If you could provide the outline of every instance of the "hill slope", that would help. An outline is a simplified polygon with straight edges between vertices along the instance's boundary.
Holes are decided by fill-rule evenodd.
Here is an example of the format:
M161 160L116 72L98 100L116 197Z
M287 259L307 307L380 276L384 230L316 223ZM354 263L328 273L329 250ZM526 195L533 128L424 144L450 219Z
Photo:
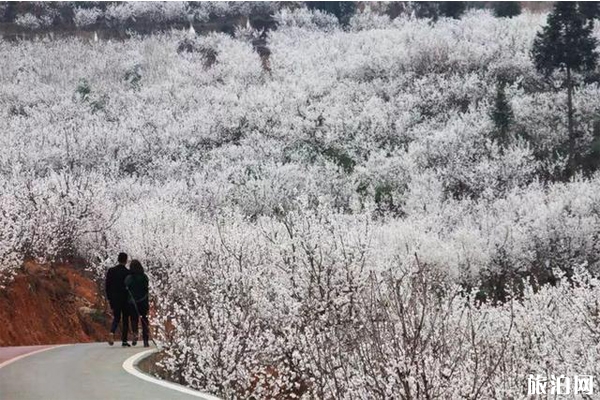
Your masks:
M104 306L98 294L98 288L88 273L84 272L81 266L69 264L63 264L55 266L43 265L27 261L24 266L0 294L0 346L8 346L46 344L77 343L104 340L107 330L105 326L107 316L104 312Z

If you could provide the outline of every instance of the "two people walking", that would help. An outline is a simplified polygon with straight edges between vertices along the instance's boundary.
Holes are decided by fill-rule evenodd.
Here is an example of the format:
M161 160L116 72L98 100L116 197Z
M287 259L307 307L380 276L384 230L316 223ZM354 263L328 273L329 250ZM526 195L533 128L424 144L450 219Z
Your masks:
M125 253L120 253L117 258L118 264L108 270L105 282L106 295L112 311L113 317L108 343L112 346L114 342L114 334L122 320L121 339L123 347L129 347L128 338L129 325L130 319L133 334L132 341L133 346L137 345L139 322L140 318L142 322L142 336L144 347L149 347L149 323L148 319L149 305L149 281L140 262L135 259L131 261L129 270L126 266L129 256Z

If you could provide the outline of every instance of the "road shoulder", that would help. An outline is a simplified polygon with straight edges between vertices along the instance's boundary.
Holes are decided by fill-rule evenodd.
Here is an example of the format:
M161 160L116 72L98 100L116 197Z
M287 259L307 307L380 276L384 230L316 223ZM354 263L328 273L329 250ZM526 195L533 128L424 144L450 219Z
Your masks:
M222 400L215 396L194 390L172 382L161 380L142 371L138 367L138 363L145 358L150 356L158 351L157 349L150 349L136 354L135 354L127 359L123 364L123 369L132 375L138 378L157 385L182 393L206 400Z

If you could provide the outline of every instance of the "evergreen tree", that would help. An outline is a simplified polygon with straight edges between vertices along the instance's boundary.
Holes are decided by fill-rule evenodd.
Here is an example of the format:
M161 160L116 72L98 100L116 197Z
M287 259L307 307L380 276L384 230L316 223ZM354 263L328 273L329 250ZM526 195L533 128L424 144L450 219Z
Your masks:
M439 5L440 15L450 18L459 19L466 9L467 3L463 1L444 1L442 2L438 2Z
M439 17L439 11L437 2L432 2L418 1L413 3L412 4L412 8L414 12L415 17L421 19L425 18L429 18L436 22Z
M414 2L412 6L417 18L430 18L434 21L437 21L439 17L445 17L459 19L466 9L466 2L457 1L449 2L435 2L417 1L419 2Z
M521 14L521 7L520 2L512 1L505 1L501 2L493 2L493 11L495 16L499 18L504 17L512 17Z
M548 17L547 24L537 35L533 43L532 56L537 70L547 76L551 75L556 71L564 71L566 75L564 83L567 89L568 150L568 173L573 173L577 163L577 156L575 152L575 142L576 138L573 114L573 95L574 79L573 74L591 71L595 69L599 55L595 51L597 43L592 34L592 26L586 23L588 19L581 11L577 3L573 2L557 2Z
M497 85L493 109L492 107L491 117L496 129L493 137L503 150L508 145L509 139L509 129L514 120L514 115L511 107L506 97L505 90L505 79L499 79Z
M596 18L600 17L600 2L590 1L588 2L579 2L579 9L583 16L587 19L589 23L592 27Z

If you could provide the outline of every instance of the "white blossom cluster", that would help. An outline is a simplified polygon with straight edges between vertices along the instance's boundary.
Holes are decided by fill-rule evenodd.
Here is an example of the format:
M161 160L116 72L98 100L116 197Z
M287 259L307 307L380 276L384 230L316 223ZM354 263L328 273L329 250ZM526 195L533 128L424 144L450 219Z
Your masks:
M326 14L300 9L278 13L279 28L267 34L268 64L252 44L258 34L195 36L176 32L126 40L94 43L76 39L0 42L0 149L0 267L9 275L29 257L50 260L84 255L101 276L120 250L140 259L151 277L159 339L167 346L163 365L176 381L229 398L479 398L500 399L525 397L529 374L598 374L598 269L600 265L600 177L597 173L562 179L566 161L557 150L567 137L566 98L535 72L528 51L546 16L527 14L500 20L483 11L471 11L460 20L441 19L435 23L401 16L393 20L366 12L355 15L345 30ZM600 108L598 85L580 84L574 95L581 153L592 140ZM499 75L508 79L506 94L515 115L506 147L494 141L491 111ZM185 40L191 51L177 51Z
M65 10L70 9L73 15L72 22L77 28L84 28L98 24L104 24L110 27L123 27L136 22L143 21L149 24L159 24L197 22L205 22L211 18L217 18L247 16L254 14L267 15L277 10L282 6L277 2L238 2L216 1L196 2L182 1L130 2L124 1L122 2L111 2L107 5L101 6L100 2L89 2L85 7L80 4L65 2L59 6L39 2L34 5L36 13L28 12L21 13L15 16L14 23L21 27L33 30L50 27L59 17L59 7ZM63 19L63 23L72 23ZM1 7L0 12L4 11Z

